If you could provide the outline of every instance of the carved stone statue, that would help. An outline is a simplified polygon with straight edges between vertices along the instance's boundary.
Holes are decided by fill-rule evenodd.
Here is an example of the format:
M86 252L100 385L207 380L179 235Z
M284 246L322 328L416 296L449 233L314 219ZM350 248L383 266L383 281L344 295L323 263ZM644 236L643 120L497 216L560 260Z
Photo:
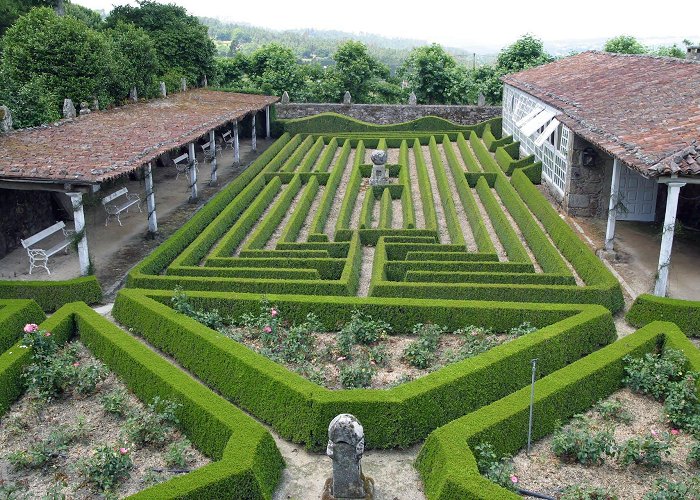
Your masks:
M359 499L372 499L374 491L374 480L363 475L360 461L364 452L364 431L362 425L352 414L340 414L331 421L328 429L329 439L326 453L333 460L333 476L327 480L322 498L324 500Z

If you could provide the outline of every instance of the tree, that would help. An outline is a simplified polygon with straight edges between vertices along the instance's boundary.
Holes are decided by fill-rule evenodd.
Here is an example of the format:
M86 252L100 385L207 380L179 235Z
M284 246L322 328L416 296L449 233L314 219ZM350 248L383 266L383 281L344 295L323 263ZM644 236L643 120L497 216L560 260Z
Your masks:
M329 72L328 76L336 86L336 101L341 98L345 91L349 91L355 102L367 102L373 79L380 78L386 78L390 75L388 67L382 64L368 53L366 45L360 42L350 40L340 45L332 57L336 63L335 68Z
M184 8L171 4L161 4L148 0L142 0L137 7L126 5L115 7L107 18L106 23L108 27L115 27L119 22L132 23L144 29L152 39L159 57L160 74L181 73L187 76L191 84L198 84L204 76L213 76L215 47L208 35L207 27L201 24L196 17L188 15Z
M57 109L61 105L64 98L72 98L75 102L90 101L97 96L101 102L110 101L105 91L109 73L109 48L104 35L89 28L82 22L70 16L60 17L51 9L43 7L34 9L24 16L20 17L6 33L2 41L3 52L2 69L5 76L15 87L21 87L31 83L37 78L42 78L42 84L55 95Z
M399 76L408 81L410 87L416 95L418 103L425 104L444 104L449 102L454 87L456 62L452 56L446 53L440 45L434 44L413 49L398 71Z
M293 53L289 48L277 43L271 43L261 47L252 54L249 60L249 76L254 85L263 93L280 96L286 90L292 99L298 99L304 91L304 79Z
M686 50L679 47L675 43L671 46L661 46L652 50L651 53L655 55L669 57L673 57L683 59L686 57Z
M80 5L67 2L65 5L65 15L71 16L84 22L89 27L95 29L101 28L103 21L99 12Z
M604 51L612 53L633 54L643 54L647 52L647 50L637 39L632 36L625 35L621 35L607 40L604 46Z
M511 45L501 50L497 58L496 65L497 71L502 74L514 73L553 61L553 57L544 51L543 43L538 39L527 33Z
M153 41L145 30L129 23L118 22L113 28L104 31L110 46L110 68L109 91L115 101L119 102L127 97L131 88L135 86L140 96L157 95L155 84L158 67L158 57Z

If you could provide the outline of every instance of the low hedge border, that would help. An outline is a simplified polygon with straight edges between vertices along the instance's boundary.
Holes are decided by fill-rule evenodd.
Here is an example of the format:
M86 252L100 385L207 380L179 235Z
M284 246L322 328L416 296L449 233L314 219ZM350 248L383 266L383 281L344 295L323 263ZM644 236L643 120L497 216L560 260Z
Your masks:
M641 327L653 321L670 321L676 324L686 335L694 337L700 337L700 301L694 301L660 297L647 294L643 294L638 296L626 316L626 320L632 325L636 327Z
M318 180L315 177L307 183L299 202L279 237L279 241L288 242L295 242L305 221L309 215L310 209L317 195L319 188Z
M300 192L302 188L302 184L300 176L296 175L291 182L284 187L276 194L276 198L267 198L262 195L256 199L251 208L262 206L262 210L258 216L252 220L253 224L254 230L250 231L250 226L240 241L237 236L233 241L238 241L238 245L242 244L241 249L262 249L268 241L290 209L293 201ZM224 256L226 255L216 251L216 256ZM239 221L248 215L246 211ZM261 217L262 213L267 210L266 216ZM235 233L232 230L230 234Z
M493 188L498 174L494 172L465 172L465 177L468 183L471 188L475 188L478 184L479 180L483 178L487 183L490 188Z
M293 152L279 168L267 170L269 172L280 172L293 173L299 166L306 155L313 146L315 142L312 137L306 137L294 150Z
M410 282L460 283L490 283L529 284L540 285L544 284L555 285L575 285L575 281L572 275L561 275L540 273L538 274L531 273L483 272L464 272L418 271L410 270L406 272L405 281Z
M314 312L327 326L336 327L338 321L347 320L355 308L391 323L396 331L405 331L418 322L444 324L451 328L475 323L497 328L507 328L529 321L541 328L538 332L497 347L477 357L454 364L419 379L389 390L357 390L331 391L316 385L168 307L173 292L130 289L120 291L112 314L118 321L136 331L155 347L172 356L184 367L235 404L271 425L284 437L317 450L326 446L328 422L339 413L353 413L365 425L368 447L379 448L410 445L422 439L435 428L526 385L530 379L530 358L541 358L540 373L550 373L612 341L616 335L610 312L601 307L586 305L498 304L480 302L386 299L344 297L268 296L268 300L279 308L286 319L301 322L308 312ZM254 314L259 308L260 294L223 294L193 292L187 294L195 307ZM501 375L506 371L510 374L505 380Z
M95 276L87 276L61 281L0 281L0 299L34 299L45 312L53 312L66 303L77 300L81 300L89 304L96 304L102 301L102 291L100 285Z
M359 166L364 162L365 149L364 144L361 140L355 150L355 155L353 161L352 169L344 197L342 201L335 227L335 235L340 230L345 229L349 229L350 222L355 204L358 198L362 178Z
M453 421L430 434L419 454L416 465L423 479L426 496L430 499L453 500L468 498L482 499L501 498L516 499L521 497L498 486L480 475L472 449L482 441L493 444L498 455L515 454L526 444L529 412L530 387L523 388L491 404ZM608 396L622 387L624 357L628 355L637 356L653 351L662 343L684 351L693 370L700 370L700 353L673 323L655 322L620 340L541 378L535 385L533 439L542 438L555 430L559 422L587 410L600 399Z
M331 173L314 219L311 226L310 234L317 234L324 233L329 213L336 195L337 189L343 177L343 172L346 167L351 151L350 143L346 140L343 144L341 151L336 162L332 168Z
M402 191L401 196L403 216L403 225L404 229L416 229L416 221L415 208L413 203L412 188L409 170L409 154L407 140L402 140L399 153L399 163L402 167L399 172L399 183L406 187Z
M420 142L416 139L413 144L413 152L415 159L415 167L416 171L425 224L425 229L430 230L437 231L438 225L437 216L435 210L435 204L433 196L432 189Z
M393 217L392 210L392 200L391 191L388 189L384 189L381 198L380 204L380 208L379 221L378 228L386 230L392 228L392 221Z
M333 138L327 145L328 146L323 153L319 159L318 163L313 167L313 172L326 172L330 166L337 150L339 146L337 138Z
M449 182L441 156L438 150L437 143L434 137L432 137L429 144L429 148L434 174L435 180L440 197L446 224L450 238L452 244L464 244L465 240L459 220L455 204L450 188Z
M457 145L459 150L467 169L467 172L475 174L482 173L482 168L471 149L463 134L459 134L457 138Z
M22 335L23 327L28 323L40 323L46 319L46 315L36 302L30 299L5 299L0 301L0 353L4 352L18 340ZM4 412L0 410L0 415Z
M419 131L464 130L475 130L481 135L487 123L492 123L495 129L500 130L501 117L496 118L474 125L465 126L434 116L423 117L412 121L388 125L378 125L362 121L335 113L322 113L314 116L295 119L277 120L283 131L293 134L304 133L326 134L333 133L351 133L355 132L366 133L391 131L414 132Z
M372 229L372 223L373 211L376 200L373 192L369 190L365 190L363 194L364 197L359 216L359 229Z
M76 334L93 354L99 358L124 381L131 391L144 401L149 401L155 396L170 399L182 405L178 411L179 427L201 452L217 461L184 475L146 489L130 497L137 499L214 498L271 498L284 466L284 462L273 438L262 425L154 352L82 303L70 303L61 308L49 319L42 323L41 327L53 333L58 342L65 342ZM19 342L0 357L0 377L3 387L13 386L18 398L21 391L20 375L23 367L30 362L31 349L19 349Z

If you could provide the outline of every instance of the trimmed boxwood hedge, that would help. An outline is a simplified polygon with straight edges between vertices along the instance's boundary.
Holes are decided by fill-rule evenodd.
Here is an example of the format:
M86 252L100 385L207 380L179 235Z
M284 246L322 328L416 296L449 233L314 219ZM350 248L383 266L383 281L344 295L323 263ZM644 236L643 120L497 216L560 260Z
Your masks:
M521 497L498 486L480 475L472 449L480 443L487 442L493 444L498 455L515 454L526 444L529 412L530 388L524 387L502 399L455 420L431 433L420 451L416 465L423 479L426 496L430 499L446 500L508 498L517 499ZM684 351L693 370L700 370L700 353L673 323L655 322L634 333L542 378L536 382L532 439L539 439L553 432L561 422L587 410L600 399L608 396L622 387L624 356L638 356L654 351L660 343Z
M0 353L4 352L18 340L23 334L23 327L28 323L40 323L45 320L46 316L40 307L34 300L24 299L6 299L0 301Z
M432 189L420 142L416 139L413 144L413 152L415 159L415 167L417 175L420 197L422 205L425 225L425 229L436 231L438 226L437 216L435 210L435 202L433 196Z
M700 337L700 301L695 301L676 299L656 296L647 294L643 294L638 296L626 316L626 320L634 326L641 327L653 321L669 321L675 323L686 335L694 337Z
M267 296L270 302L277 305L286 319L301 322L308 312L314 312L322 322L335 326L338 321L347 320L355 309L390 322L396 331L405 331L418 322L432 322L453 328L475 323L505 329L529 321L540 327L539 331L495 348L479 356L449 366L419 379L389 390L362 390L330 391L317 385L168 307L173 292L133 290L121 290L112 314L121 323L136 331L155 347L176 358L182 366L225 397L272 426L284 437L313 449L326 447L328 422L339 413L353 413L365 426L368 447L379 448L410 445L422 439L435 428L526 385L530 377L530 358L539 357L541 373L549 373L612 341L616 333L610 312L598 306L585 306L413 300L345 297ZM258 310L260 294L224 294L192 292L187 294L195 307L214 308L237 315Z
M122 379L132 392L146 403L156 396L174 401L182 406L177 411L180 429L201 452L216 461L189 473L149 488L130 497L140 499L259 498L270 499L285 465L272 437L263 426L162 357L82 303L72 303L64 306L39 326L52 332L58 342L65 342L75 335L79 336L82 343ZM3 396L11 389L15 400L21 393L21 370L31 359L31 349L19 349L19 341L14 347L0 356L0 415L7 409Z
M0 299L34 299L44 311L49 312L55 311L65 303L78 300L91 304L99 303L102 299L102 290L95 276L87 276L63 281L0 281Z

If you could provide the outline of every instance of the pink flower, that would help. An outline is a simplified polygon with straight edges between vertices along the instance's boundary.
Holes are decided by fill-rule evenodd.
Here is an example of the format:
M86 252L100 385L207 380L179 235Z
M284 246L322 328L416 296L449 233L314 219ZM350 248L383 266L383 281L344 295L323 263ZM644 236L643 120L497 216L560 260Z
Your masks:
M268 325L263 328L263 332L268 334L272 332L272 328Z
M45 332L44 335L44 337L50 337L51 335L51 333L49 332Z
M72 365L73 367L77 367L81 364L80 363L76 361L76 363L75 361Z
M273 308L270 311L270 313L273 318L277 316L278 314L278 313L277 309Z
M515 475L511 475L510 478L511 482L514 483L514 484L519 482L519 480L517 476Z
M129 448L122 447L118 449L121 455L125 455L129 452Z
M24 326L23 331L26 333L32 333L38 330L39 328L37 324L31 323L29 323Z
M345 356L341 356L337 358L337 361L343 361L347 358Z
M677 429L671 429L671 434L675 436L680 434L680 431Z
M651 430L651 435L655 438L659 437L658 436L658 432L654 429Z

